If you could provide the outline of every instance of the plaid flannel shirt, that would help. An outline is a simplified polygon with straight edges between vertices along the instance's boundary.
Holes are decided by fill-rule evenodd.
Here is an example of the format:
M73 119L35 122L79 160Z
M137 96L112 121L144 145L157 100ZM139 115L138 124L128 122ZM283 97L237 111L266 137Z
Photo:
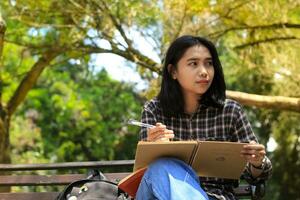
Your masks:
M192 115L190 115L183 113L175 117L168 117L163 114L159 101L156 98L145 103L141 118L141 122L155 125L157 121L163 123L169 129L174 131L175 139L180 140L212 140L217 141L246 142L253 140L257 142L257 139L253 132L250 124L240 104L235 101L226 98L225 105L221 108L209 107L202 105L200 105L197 111ZM237 182L233 180L227 179L214 178L200 177L201 185L208 195L213 196L218 199L236 199L233 193L233 187L236 186ZM272 166L270 160L266 157L266 163L260 176L255 178L252 177L249 164L247 165L243 174L247 182L252 183L267 179L271 174ZM146 140L147 136L147 129L142 127L139 140Z

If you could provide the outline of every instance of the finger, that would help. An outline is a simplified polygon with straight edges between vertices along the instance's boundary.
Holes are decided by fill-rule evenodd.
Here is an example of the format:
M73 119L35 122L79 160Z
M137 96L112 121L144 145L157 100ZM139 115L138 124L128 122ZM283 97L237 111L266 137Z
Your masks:
M158 125L153 127L152 127L148 129L148 132L153 132L162 131L166 130L166 126L164 125Z
M174 134L173 130L166 129L163 133L166 134Z
M160 136L163 132L161 131L157 131L149 133L148 137L148 141L150 141L154 140Z
M150 141L154 140L162 131L159 129L155 127L154 129L148 131L147 136L147 140Z
M155 127L159 127L163 129L165 129L167 127L163 124L158 122L158 123L155 124Z
M256 161L260 161L263 160L263 159L266 154L267 153L263 150L259 151L241 151L241 156L242 156L248 159L252 159Z
M153 137L157 137L155 136L161 133L159 132L162 132L166 130L166 127L163 125L159 125L154 127L149 128L147 132L147 136L152 138Z
M156 140L164 138L169 139L173 138L174 136L174 134L172 130L170 130L166 129L165 131L161 132L155 136L157 137L153 138Z
M246 151L243 150L242 149L241 154L246 155L250 155L254 156L252 155L260 157L264 157L266 153L264 150L258 151L254 150L250 150Z
M256 162L260 162L264 159L265 155L265 153L263 152L259 152L259 154L242 154L240 155L245 158L250 162L254 162L252 161Z
M169 141L170 139L166 137L162 136L160 136L154 139L156 140L153 141Z
M262 159L254 155L246 155L242 156L249 162L251 163L255 162L259 162L263 160Z
M155 141L155 142L159 141L164 142L169 142L170 140L170 139L163 137L161 138L160 138L156 140Z
M244 145L243 148L245 150L260 150L265 149L264 145L258 144L246 144L248 145Z
M153 137L152 141L160 141L169 140L169 138L168 138L163 134L159 134L161 135L157 135L154 139Z
M174 138L174 134L172 130L166 130L164 133L164 137L169 139L173 139Z
M241 153L244 154L249 154L249 155L257 153L256 152L256 150L242 150Z
M174 136L174 134L172 130L170 130L166 129L164 125L162 126L154 127L150 129L149 129L147 137L147 141L156 141L156 140L164 137L167 138L173 138ZM164 136L165 135L167 136Z
M244 154L253 154L258 155L265 154L265 150L242 150L241 153Z

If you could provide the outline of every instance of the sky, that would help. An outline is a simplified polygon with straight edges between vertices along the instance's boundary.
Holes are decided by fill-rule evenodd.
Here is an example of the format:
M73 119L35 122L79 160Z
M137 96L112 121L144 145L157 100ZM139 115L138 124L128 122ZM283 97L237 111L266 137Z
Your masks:
M106 53L102 54L94 54L92 58L94 65L100 70L104 67L112 78L121 81L129 82L134 83L137 90L143 90L147 88L148 84L146 81L142 80L136 69L136 65L134 63L130 63L123 58L113 54ZM140 32L134 30L130 30L129 34L130 38L134 38L134 47L140 51L143 54L157 62L160 63L160 59L154 49L155 43L150 37L146 38L141 36ZM112 49L110 45L107 41L99 39L101 40L94 40L95 43L103 48ZM124 46L127 46L125 42L121 36L116 32L116 37L115 35L117 41ZM88 31L88 35L92 37L98 34L93 30Z
M108 54L98 54L94 56L94 59L95 65L99 67L98 69L100 70L104 68L113 79L126 82L134 83L137 90L142 90L147 89L148 85L146 81L142 80L140 76L136 70L136 66L133 64L130 66L128 62L123 58L122 57L106 53Z

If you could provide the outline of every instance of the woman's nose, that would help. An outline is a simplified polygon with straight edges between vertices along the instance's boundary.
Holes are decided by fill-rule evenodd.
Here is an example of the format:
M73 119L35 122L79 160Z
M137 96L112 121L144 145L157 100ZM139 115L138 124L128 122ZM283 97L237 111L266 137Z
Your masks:
M207 75L207 71L204 67L200 66L198 70L198 75L201 77L205 77L203 78L207 77L208 73Z

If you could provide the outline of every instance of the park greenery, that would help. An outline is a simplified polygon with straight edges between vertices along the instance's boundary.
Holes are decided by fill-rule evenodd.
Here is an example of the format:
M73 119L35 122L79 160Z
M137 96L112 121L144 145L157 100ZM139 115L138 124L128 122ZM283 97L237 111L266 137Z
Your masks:
M133 159L138 135L138 128L125 125L128 118L139 118L143 103L158 93L160 80L161 62L168 44L177 37L184 34L200 35L211 39L217 46L223 66L227 84L227 96L241 102L244 106L253 127L261 143L266 144L272 137L277 143L277 148L273 151L269 151L268 155L272 161L274 170L272 178L267 184L267 192L266 199L299 199L300 171L300 58L300 0L168 0L42 0L38 1L24 0L2 0L0 7L0 163L29 163L122 159ZM134 84L115 80L104 70L102 62L94 63L93 58L99 54L113 54L125 59L124 67L130 67L136 70L150 86L143 91L137 90ZM148 42L161 61L155 60L138 42L142 39Z

